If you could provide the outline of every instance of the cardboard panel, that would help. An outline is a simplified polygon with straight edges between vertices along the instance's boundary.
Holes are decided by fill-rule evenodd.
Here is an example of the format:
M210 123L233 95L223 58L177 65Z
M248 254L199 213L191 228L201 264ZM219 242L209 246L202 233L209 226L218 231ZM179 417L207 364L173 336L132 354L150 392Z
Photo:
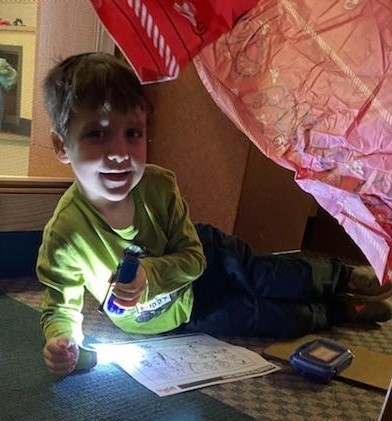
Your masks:
M354 353L354 358L350 366L338 376L342 378L360 383L364 385L375 387L380 389L387 390L392 376L392 355L389 355L371 351L361 346L355 346L345 343L344 345L348 347ZM294 350L303 344L318 337L312 335L308 335L291 341L285 341L277 342L271 345L264 350L264 355L287 361Z
M250 244L259 252L276 252L300 249L306 225L313 200L311 196L301 190L295 182L293 172L280 167L261 153L253 144L250 151L238 213L235 229L235 233Z
M181 72L178 80L147 86L146 91L154 107L154 111L149 126L149 135L152 141L149 145L149 161L163 166L175 172L182 192L190 206L192 219L213 224L227 232L233 232L242 185L250 142L218 108L202 84L192 63Z

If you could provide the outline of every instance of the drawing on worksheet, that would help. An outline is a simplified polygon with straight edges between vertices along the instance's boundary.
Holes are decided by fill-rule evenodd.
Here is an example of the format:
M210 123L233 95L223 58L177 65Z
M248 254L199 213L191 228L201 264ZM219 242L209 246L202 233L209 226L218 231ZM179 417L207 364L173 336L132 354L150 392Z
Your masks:
M137 341L118 344L96 345L98 352L106 347L118 365L139 382L160 396L169 395L210 385L264 375L276 371L279 367L267 361L258 354L245 348L233 345L204 334L196 334L165 336Z
M223 370L238 370L247 367L252 367L253 362L244 356L238 355L234 352L226 345L214 347L204 344L202 338L196 339L189 338L189 341L180 344L174 349L166 343L161 344L158 348L154 345L149 344L139 347L144 351L143 358L140 363L144 370L145 374L151 373L150 377L157 381L160 379L174 379L180 376L185 377L196 375L219 373Z

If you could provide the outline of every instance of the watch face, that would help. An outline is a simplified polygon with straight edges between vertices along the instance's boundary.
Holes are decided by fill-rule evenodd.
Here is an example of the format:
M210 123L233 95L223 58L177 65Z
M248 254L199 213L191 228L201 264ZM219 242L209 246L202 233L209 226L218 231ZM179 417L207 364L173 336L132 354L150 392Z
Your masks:
M323 345L318 345L307 352L308 357L309 357L324 363L329 363L336 359L337 357L341 355L341 351L335 349L329 348Z

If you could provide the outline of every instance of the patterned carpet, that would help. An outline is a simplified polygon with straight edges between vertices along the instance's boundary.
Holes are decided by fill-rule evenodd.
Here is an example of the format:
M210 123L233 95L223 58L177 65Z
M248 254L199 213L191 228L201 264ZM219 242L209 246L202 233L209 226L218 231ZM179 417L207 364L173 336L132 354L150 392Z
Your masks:
M294 373L288 364L281 364L282 370L267 376L207 387L200 390L205 394L218 400L257 420L283 420L288 421L307 420L376 420L380 412L385 397L382 391L355 386L336 380L327 385L313 383ZM380 325L344 326L336 327L319 335L337 340L349 345L361 345L375 352L392 353L392 321ZM112 341L138 338L121 332L111 325L106 317L98 313L97 304L90 295L86 293L84 329L86 335L90 335L99 340ZM43 297L43 289L35 279L25 278L10 280L0 280L0 291L24 304L38 310ZM244 339L238 338L222 338L232 343L246 347L261 353L272 342L255 338Z

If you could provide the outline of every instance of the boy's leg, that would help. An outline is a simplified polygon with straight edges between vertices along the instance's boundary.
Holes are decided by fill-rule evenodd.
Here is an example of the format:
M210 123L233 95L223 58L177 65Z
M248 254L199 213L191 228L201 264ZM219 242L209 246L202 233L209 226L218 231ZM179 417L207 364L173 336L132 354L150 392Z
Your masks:
M379 303L373 302L368 303L346 302L336 297L324 300L314 301L265 298L249 292L239 283L237 275L227 272L226 266L221 264L222 259L217 258L217 264L208 265L204 273L193 283L194 301L190 322L178 329L181 333L189 331L201 331L216 336L248 336L278 338L286 338L295 337L330 328L333 324L352 322L380 322L388 320L392 317L392 309L383 302Z
M339 259L307 256L301 253L289 254L275 254L263 255L255 253L250 246L235 236L230 236L209 225L197 224L196 226L204 248L207 259L207 265L214 266L218 264L224 267L228 275L236 279L236 288L244 290L248 293L267 298L293 300L310 300L332 297L348 283L349 270Z
M190 322L182 328L186 330L196 330L219 336L258 336L280 338L294 337L329 328L332 324L342 322L386 321L391 317L390 308L379 308L373 305L371 314L365 309L351 308L336 300L335 293L343 282L347 282L347 268L338 261L320 258L312 259L297 256L258 256L244 243L234 237L227 236L211 226L197 225L207 259L207 270L193 283L194 304Z
M228 272L235 274L244 287L250 292L264 297L298 299L314 299L331 297L339 294L368 301L381 301L392 296L392 282L381 286L371 266L362 266L354 267L346 265L339 259L325 256L312 256L301 253L285 254L258 254L247 244L235 236L228 235L209 225L197 224L196 226L203 244L209 264L216 264L216 259L221 259Z
M327 315L327 306L321 303L308 303L299 301L277 300L265 298L248 293L242 288L237 288L236 279L229 275L221 265L216 265L208 268L200 278L193 283L194 301L190 322L183 327L183 331L201 331L216 336L247 336L281 338L287 338L299 336L315 331L326 329L330 327Z
M182 327L182 332L193 331L199 331L215 336L227 336L277 338L292 338L331 328L334 324L386 322L392 318L392 307L386 302L368 302L360 303L338 299L328 302L294 302L266 299L249 295L239 292L238 294L224 286L224 282L217 282L213 279L203 276L194 283L194 304L191 316L190 322Z

